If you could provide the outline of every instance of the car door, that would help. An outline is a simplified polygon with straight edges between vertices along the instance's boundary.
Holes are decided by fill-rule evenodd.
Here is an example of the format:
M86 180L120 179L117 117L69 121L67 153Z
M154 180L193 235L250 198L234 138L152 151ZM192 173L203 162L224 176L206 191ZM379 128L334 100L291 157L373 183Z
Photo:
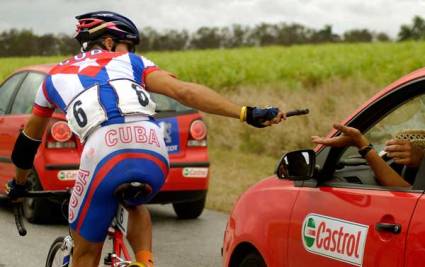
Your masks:
M8 111L3 116L3 121L0 125L1 139L1 144L0 157L3 158L4 164L0 171L0 181L3 183L15 175L15 169L10 160L10 156L12 152L16 139L20 132L23 128L31 113L35 95L45 76L44 74L36 72L27 72L24 79L20 84L19 87L10 98L10 106ZM2 186L0 190L3 190Z
M8 117L13 99L16 93L17 88L21 85L24 79L28 72L21 72L13 75L6 80L0 87L0 183L3 184L9 178L7 178L10 174L10 165L11 165L9 149L9 145L11 133L10 134L8 125L10 121ZM0 186L0 191L3 191L3 186Z
M424 188L407 187L399 188L380 186L376 181L373 173L365 161L358 154L357 149L349 148L327 148L318 153L318 162L321 170L316 179L302 184L291 216L288 256L289 266L404 266L406 241L411 219L419 199L422 195ZM386 141L407 129L425 129L425 97L422 93L425 85L423 81L417 80L393 90L377 99L367 107L354 116L347 124L357 128L364 132L377 151L382 151ZM391 166L414 185L416 170L407 168L388 161Z

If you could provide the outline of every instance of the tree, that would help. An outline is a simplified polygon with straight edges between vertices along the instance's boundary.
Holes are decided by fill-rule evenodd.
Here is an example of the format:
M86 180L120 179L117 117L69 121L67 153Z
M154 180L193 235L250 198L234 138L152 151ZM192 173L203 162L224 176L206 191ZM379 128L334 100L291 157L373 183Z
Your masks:
M318 43L331 42L335 42L339 40L340 39L338 35L333 33L332 26L330 25L325 25L324 28L318 31L313 31L310 41L312 43Z
M425 20L419 16L415 16L413 19L412 25L402 25L399 32L398 37L399 41L412 40L424 40L425 38Z
M391 41L391 39L387 34L383 32L380 32L375 34L374 39L379 42L386 42Z
M344 33L343 37L345 42L355 43L358 42L370 42L373 40L373 36L371 32L369 30L365 29L354 29Z
M200 27L202 28L198 29L192 37L190 44L191 48L200 49L206 49L217 48L221 47L221 37L219 33L219 28L215 27Z

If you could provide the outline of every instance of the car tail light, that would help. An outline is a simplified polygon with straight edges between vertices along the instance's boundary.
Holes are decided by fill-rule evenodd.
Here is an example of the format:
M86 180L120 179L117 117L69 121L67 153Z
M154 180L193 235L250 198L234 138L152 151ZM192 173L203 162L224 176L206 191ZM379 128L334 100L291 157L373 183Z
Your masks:
M51 126L50 130L50 134L47 139L47 147L50 148L75 148L76 146L76 142L72 139L73 135L71 130L65 121L57 121Z
M188 142L188 146L207 146L207 128L205 123L201 120L196 120L191 123L190 128L190 136Z

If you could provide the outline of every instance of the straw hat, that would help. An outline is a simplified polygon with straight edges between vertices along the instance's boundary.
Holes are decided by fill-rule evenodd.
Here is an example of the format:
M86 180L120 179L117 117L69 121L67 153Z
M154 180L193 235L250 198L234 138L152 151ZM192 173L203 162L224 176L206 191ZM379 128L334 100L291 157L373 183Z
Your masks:
M408 129L397 133L398 134L395 134L394 138L400 140L407 140L414 144L422 147L425 148L425 130L413 129Z

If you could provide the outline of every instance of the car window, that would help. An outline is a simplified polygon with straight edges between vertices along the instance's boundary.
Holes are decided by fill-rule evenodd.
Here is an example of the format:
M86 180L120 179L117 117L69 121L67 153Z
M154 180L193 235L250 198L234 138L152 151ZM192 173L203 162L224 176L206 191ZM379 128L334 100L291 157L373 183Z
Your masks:
M365 133L366 136L378 152L382 152L386 141L402 135L407 132L413 132L417 130L425 130L425 95L420 95L410 100L389 114ZM344 154L343 158L349 158L358 157L359 155L356 148L350 147Z
M181 104L175 100L164 95L154 93L150 93L151 96L153 101L157 104L156 108L156 112L167 112L167 111L171 112L175 112L191 110L192 108L187 107Z
M34 72L30 72L25 79L20 88L15 98L12 108L11 113L14 114L24 114L31 113L33 104L34 103L34 99L39 87L45 78L44 74Z
M364 134L374 146L377 152L381 155L385 154L383 150L385 146L386 141L401 136L406 138L406 133L414 133L420 130L425 130L425 95L420 95L409 100L388 114L368 130ZM336 170L330 182L332 183L337 182L367 185L379 185L372 170L368 165L366 160L360 157L357 147L349 147L343 154L337 163ZM406 166L397 164L388 158L387 162L393 169L406 179L409 183L413 183L417 169L413 168L407 168Z
M16 74L12 76L1 85L0 90L0 114L5 114L7 110L8 106L10 102L10 98L12 97L15 90L27 73L26 72L22 72Z

